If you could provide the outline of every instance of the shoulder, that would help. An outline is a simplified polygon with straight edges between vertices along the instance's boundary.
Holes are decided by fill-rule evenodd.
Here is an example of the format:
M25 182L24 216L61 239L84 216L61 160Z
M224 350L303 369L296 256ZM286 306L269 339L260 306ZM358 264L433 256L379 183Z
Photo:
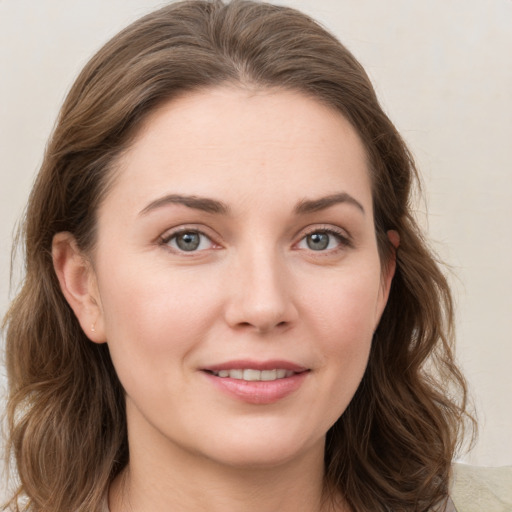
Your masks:
M454 464L451 491L451 497L457 512L480 512L484 511L503 512L512 512L512 466L496 467L481 467L462 464Z

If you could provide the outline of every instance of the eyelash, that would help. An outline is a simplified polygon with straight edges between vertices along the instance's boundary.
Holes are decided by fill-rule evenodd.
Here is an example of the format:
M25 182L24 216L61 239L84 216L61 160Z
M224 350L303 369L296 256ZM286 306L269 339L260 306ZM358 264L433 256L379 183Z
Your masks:
M159 241L160 245L164 246L171 251L182 254L194 254L212 248L216 245L212 238L199 229L184 227L162 236ZM327 253L332 254L344 249L353 247L353 243L345 231L335 229L330 227L314 227L305 232L298 242L294 244L296 247L303 242L307 243L307 238L315 234L324 234L335 238L339 244L333 248L326 248L318 250L312 249L311 247L299 248L299 250L306 250L319 255ZM181 235L190 234L197 235L203 239L207 240L211 246L206 249L201 249L195 248L189 251L183 248L170 246L171 241L175 240ZM198 248L202 242L200 239ZM331 241L327 243L330 245Z

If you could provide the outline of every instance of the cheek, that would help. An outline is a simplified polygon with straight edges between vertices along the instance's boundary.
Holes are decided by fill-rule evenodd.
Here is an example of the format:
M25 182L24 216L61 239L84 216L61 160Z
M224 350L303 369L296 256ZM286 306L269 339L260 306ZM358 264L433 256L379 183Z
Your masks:
M380 275L373 268L365 272L361 271L348 272L343 275L336 276L325 282L323 286L314 287L310 293L304 295L304 309L309 310L312 316L316 318L315 324L324 334L323 338L345 340L349 345L352 341L357 346L358 340L364 340L372 337L378 317L378 308L380 292Z
M330 280L331 284L308 295L307 300L309 315L309 323L314 329L313 336L316 341L320 357L319 363L324 372L329 392L325 396L324 407L330 410L330 421L334 422L343 413L353 396L362 378L366 368L372 341L376 318L376 309L379 295L380 275L375 271L345 276ZM302 317L306 318L306 312Z
M121 378L124 368L131 366L146 375L150 375L166 364L164 372L168 373L178 368L178 364L186 364L186 355L203 341L203 337L211 324L219 315L219 301L214 294L218 287L203 280L199 286L197 277L181 272L173 273L161 270L154 266L151 271L135 270L118 266L115 270L106 274L101 292L106 337L112 357ZM177 363L172 367L167 366L169 359Z

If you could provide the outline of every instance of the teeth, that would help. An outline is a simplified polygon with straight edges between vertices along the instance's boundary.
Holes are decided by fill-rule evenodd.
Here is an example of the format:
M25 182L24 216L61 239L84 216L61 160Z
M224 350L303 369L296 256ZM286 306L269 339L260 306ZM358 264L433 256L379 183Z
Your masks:
M247 369L243 370L243 380L250 381L257 381L261 380L261 371L250 369Z
M235 379L243 379L243 375L244 371L240 369L237 369L233 370L228 370L228 376Z
M272 381L289 377L296 373L292 371L283 369L263 370L262 371L253 369L233 369L231 370L221 370L217 372L212 372L217 376L223 378L231 378L239 380L252 381Z
M277 370L264 370L260 372L261 374L261 380L265 381L269 381L276 380L277 378Z

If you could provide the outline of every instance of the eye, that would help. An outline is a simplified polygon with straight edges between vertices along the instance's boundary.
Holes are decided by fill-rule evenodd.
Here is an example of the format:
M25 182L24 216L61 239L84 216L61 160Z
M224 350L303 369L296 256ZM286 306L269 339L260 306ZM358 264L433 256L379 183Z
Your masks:
M308 249L314 251L323 251L334 250L342 246L348 246L349 244L347 237L333 230L323 229L325 230L320 230L312 231L302 238L297 246L300 249Z
M162 241L162 243L168 246L172 249L179 252L192 252L204 250L212 248L214 244L210 238L200 231L192 230L184 230L165 237Z

